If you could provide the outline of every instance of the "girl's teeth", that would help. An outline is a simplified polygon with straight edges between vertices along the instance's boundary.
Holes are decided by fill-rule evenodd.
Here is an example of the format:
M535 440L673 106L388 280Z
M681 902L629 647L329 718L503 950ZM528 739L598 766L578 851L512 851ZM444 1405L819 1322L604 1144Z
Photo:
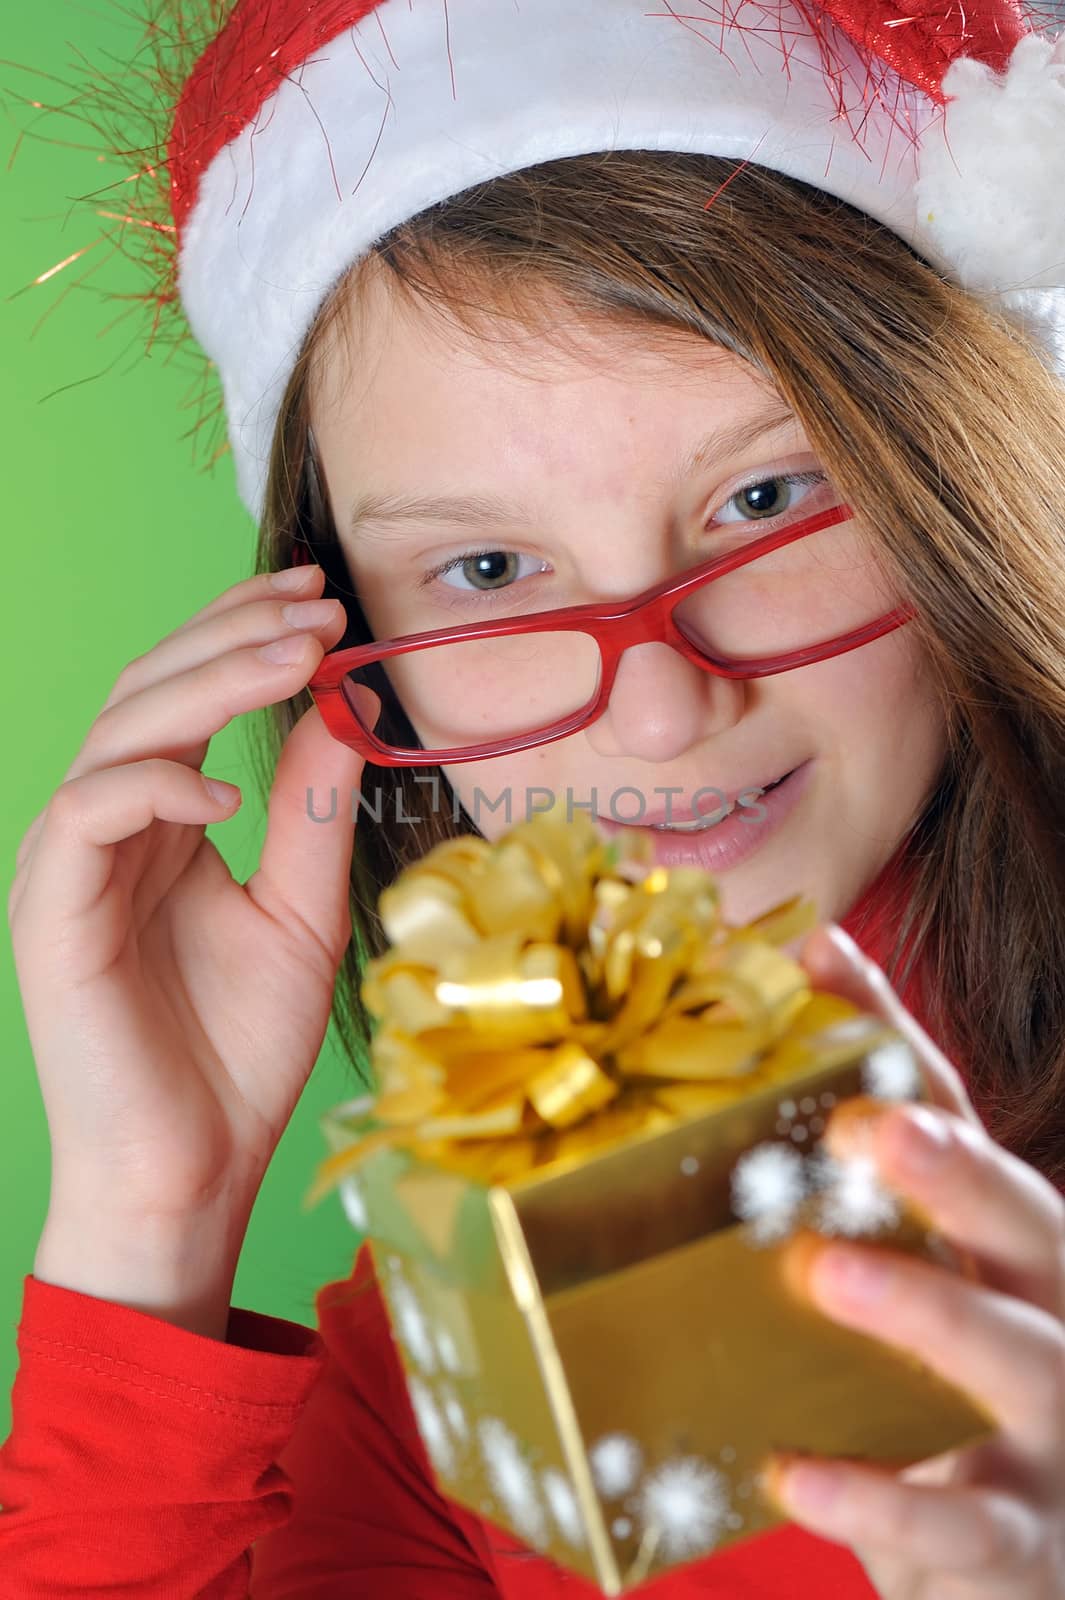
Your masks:
M716 826L725 819L725 816L730 815L734 807L730 807L724 815L718 815L711 813L706 817L693 819L685 822L667 823L657 823L649 825L654 829L665 831L683 831L687 832L704 831Z
M653 829L664 831L683 831L688 832L705 831L716 826L735 810L734 804L724 815L710 814L706 817L693 819L685 822L666 823L662 822L648 825ZM764 794L778 786L790 774L786 774L758 793Z

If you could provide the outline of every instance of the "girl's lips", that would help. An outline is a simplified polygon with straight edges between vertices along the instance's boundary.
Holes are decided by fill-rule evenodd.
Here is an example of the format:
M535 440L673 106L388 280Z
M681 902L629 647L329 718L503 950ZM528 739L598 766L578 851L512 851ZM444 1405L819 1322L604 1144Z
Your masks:
M695 865L715 873L726 871L755 853L777 830L798 802L806 788L814 763L812 759L802 764L781 781L752 800L737 805L729 816L705 831L673 832L645 825L628 824L601 817L597 821L608 834L626 831L639 832L650 841L656 863L665 867Z

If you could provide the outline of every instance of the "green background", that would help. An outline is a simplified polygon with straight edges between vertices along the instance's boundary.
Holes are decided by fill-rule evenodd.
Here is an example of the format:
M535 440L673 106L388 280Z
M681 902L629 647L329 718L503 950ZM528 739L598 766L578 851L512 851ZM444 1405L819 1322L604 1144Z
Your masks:
M97 237L102 227L88 203L71 204L129 168L101 164L95 152L68 147L92 136L69 118L36 115L26 102L66 103L70 94L46 75L68 75L75 52L127 61L138 38L138 0L85 0L46 0L42 5L5 9L0 68L0 300L4 542L2 676L6 751L0 825L5 907L22 834L62 780L122 667L251 570L256 528L237 497L230 455L205 472L205 451L186 436L195 414L186 404L196 368L167 361L166 345L145 356L146 325L139 312L106 331L125 306L97 288L144 291L145 280L117 255L78 288L72 281L109 248L104 243L42 285L23 286ZM325 1147L316 1120L325 1109L357 1092L330 1036L260 1192L235 1282L234 1304L315 1326L315 1288L349 1273L357 1240L334 1194L305 1214L300 1201ZM0 1440L7 1436L24 1276L30 1273L47 1206L50 1168L48 1133L19 996L6 917L0 977ZM247 761L249 721L238 719L214 739L204 769L240 785L245 799L234 819L208 830L240 882L255 870L264 822Z

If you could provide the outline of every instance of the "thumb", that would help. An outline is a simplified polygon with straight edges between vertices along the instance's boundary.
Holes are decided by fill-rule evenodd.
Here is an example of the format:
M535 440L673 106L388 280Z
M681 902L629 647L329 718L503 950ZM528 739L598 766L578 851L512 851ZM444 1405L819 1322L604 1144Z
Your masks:
M869 958L839 924L829 923L815 928L803 943L800 958L815 987L836 994L889 1024L905 1039L917 1058L931 1096L938 1105L982 1126L957 1070L898 998L881 967Z
M247 881L247 892L278 915L291 917L313 931L339 962L350 935L349 875L364 756L336 739L326 727L316 705L307 710L288 735L279 758L269 798L267 828L258 871ZM362 690L374 703L367 709L366 722L372 728L380 711L380 700L368 690Z

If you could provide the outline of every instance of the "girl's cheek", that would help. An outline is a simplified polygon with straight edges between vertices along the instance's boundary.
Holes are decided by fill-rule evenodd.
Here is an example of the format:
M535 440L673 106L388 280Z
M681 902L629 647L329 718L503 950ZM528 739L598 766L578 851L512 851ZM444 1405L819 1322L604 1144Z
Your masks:
M487 840L495 840L507 829L546 807L548 795L557 796L564 805L568 794L572 796L575 815L577 803L590 797L594 778L583 784L571 774L562 774L550 759L550 745L540 749L492 761L464 763L445 767L441 769L467 816Z

